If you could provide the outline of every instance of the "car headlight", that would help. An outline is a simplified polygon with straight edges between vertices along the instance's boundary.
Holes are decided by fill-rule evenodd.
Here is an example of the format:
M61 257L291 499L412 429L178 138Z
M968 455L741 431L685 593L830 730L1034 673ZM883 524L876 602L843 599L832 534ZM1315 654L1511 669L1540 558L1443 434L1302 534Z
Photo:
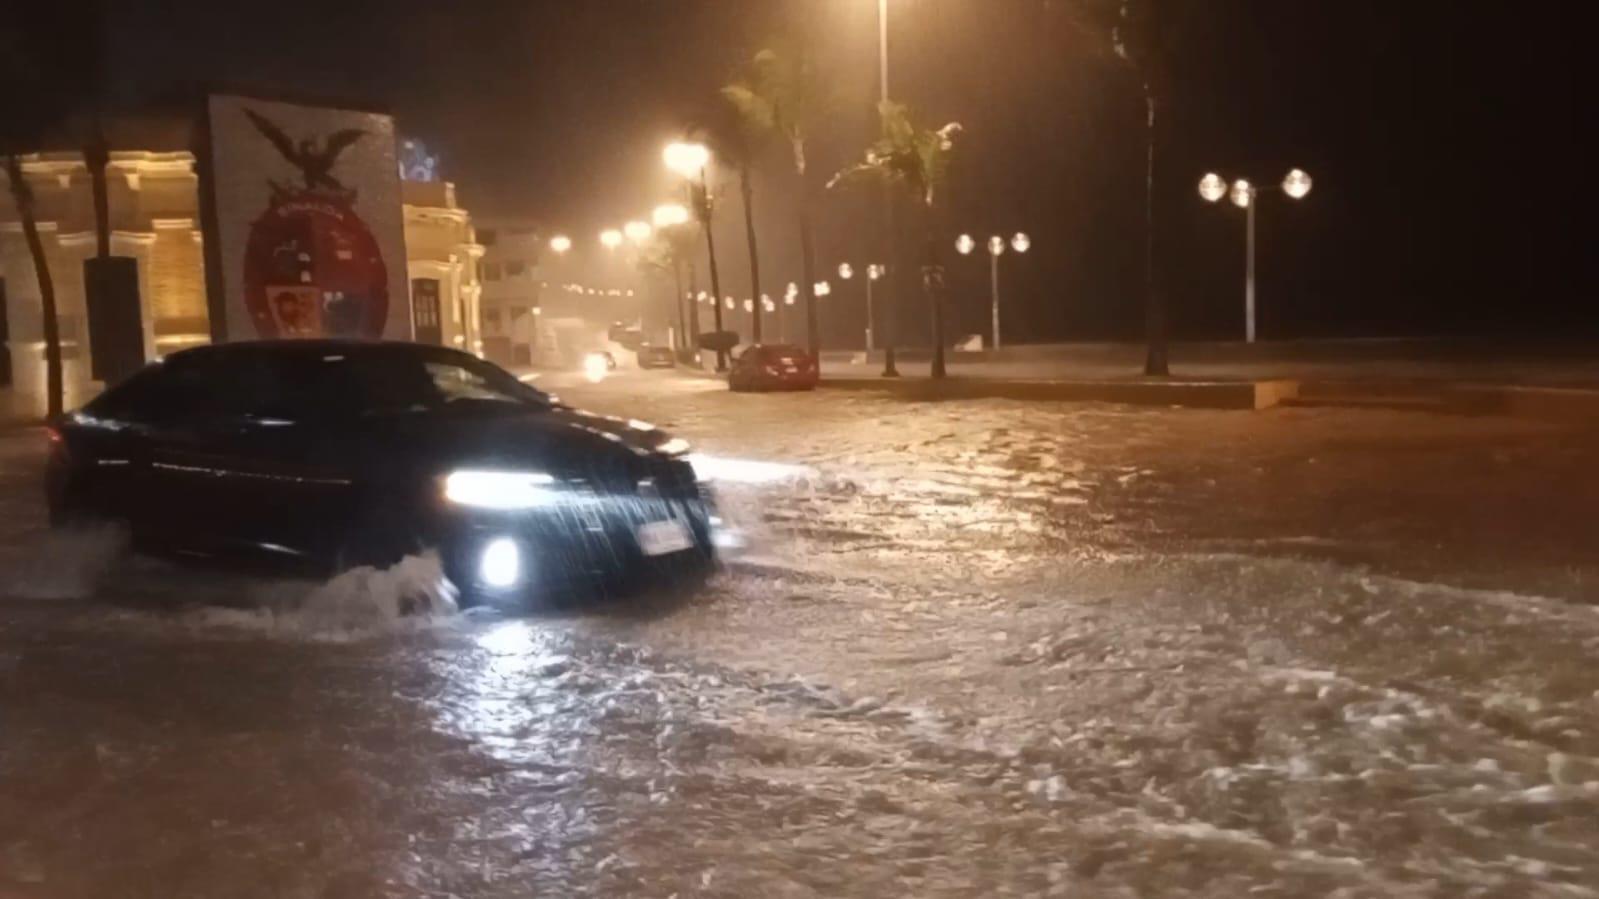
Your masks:
M443 481L444 496L451 502L472 507L495 509L524 509L550 504L556 500L555 478L542 472L475 470L457 470L446 475Z

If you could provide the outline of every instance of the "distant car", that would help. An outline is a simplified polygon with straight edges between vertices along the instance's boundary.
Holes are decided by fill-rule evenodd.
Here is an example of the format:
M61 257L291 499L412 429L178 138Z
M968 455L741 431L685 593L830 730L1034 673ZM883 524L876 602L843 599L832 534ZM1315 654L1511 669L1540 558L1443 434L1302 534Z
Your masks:
M705 572L713 560L709 501L685 455L688 445L648 425L575 411L491 364L457 350L416 344L301 340L225 344L175 352L52 425L46 489L52 524L111 519L129 526L136 547L216 557L293 560L319 571L388 564L429 547L439 552L447 575L469 600L509 601L542 595L623 591L670 576Z
M675 368L676 362L674 354L670 347L655 345L642 345L637 351L637 363L641 369L664 368Z
M729 374L729 389L736 391L808 390L816 388L819 378L819 370L815 358L808 352L800 347L784 344L750 346L736 358Z

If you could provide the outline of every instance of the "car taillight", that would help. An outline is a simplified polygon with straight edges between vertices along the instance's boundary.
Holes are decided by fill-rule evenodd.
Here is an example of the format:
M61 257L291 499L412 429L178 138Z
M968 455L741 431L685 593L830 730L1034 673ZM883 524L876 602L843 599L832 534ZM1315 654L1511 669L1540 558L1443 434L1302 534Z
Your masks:
M53 458L65 460L67 456L67 446L63 434L59 428L53 425L49 425L44 428L47 438L49 455Z

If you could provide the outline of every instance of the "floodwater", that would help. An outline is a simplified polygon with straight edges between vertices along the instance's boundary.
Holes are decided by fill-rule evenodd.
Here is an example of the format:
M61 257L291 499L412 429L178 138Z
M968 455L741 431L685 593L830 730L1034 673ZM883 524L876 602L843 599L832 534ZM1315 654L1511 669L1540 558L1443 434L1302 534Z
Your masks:
M0 435L0 896L300 897L345 896L1599 896L1599 536L1586 523L1599 497L1591 474L1599 434L1570 426L1377 410L1291 409L1256 414L995 402L903 403L862 395L731 396L713 382L652 372L560 392L582 406L655 421L692 440L721 474L724 513L746 542L703 590L587 609L457 613L431 558L315 584L188 569L119 555L114 534L44 535L37 498L38 434Z

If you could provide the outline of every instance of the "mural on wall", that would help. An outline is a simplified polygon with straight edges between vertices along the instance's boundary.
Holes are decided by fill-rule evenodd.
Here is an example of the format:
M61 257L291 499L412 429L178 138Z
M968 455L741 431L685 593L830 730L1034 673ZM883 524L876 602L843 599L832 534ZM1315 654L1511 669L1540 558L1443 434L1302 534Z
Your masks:
M405 257L392 120L386 116L235 97L212 96L210 109L216 211L225 327L220 339L329 337L409 339L413 332L405 280Z

